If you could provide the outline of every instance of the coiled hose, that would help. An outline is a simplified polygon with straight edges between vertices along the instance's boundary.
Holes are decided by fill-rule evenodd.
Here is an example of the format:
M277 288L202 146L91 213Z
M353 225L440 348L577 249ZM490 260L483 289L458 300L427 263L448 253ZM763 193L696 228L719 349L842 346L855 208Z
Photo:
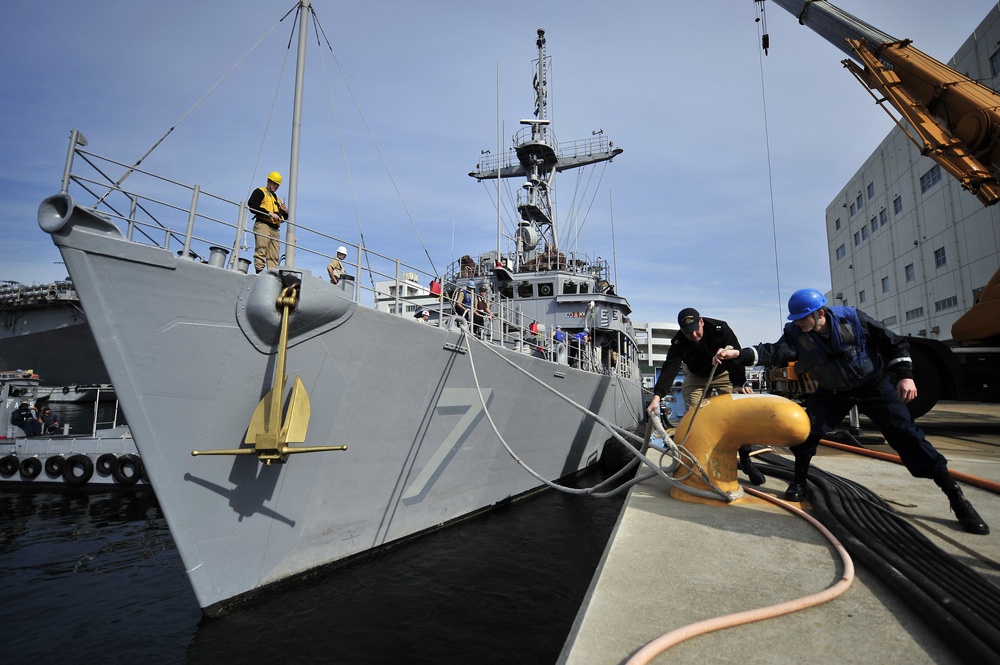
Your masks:
M860 484L813 467L808 474L812 487L809 497L818 518L843 544L851 555L894 591L958 655L968 662L1000 662L1000 587L990 580L937 546L877 495ZM773 453L755 455L755 461L766 473L790 480L793 476L793 462Z

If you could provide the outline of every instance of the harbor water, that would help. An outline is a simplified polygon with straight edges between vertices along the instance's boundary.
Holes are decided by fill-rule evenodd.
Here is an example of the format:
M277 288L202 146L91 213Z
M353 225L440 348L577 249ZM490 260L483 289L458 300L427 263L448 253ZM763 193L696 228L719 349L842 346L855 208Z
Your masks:
M154 494L132 490L93 494L0 492L0 599L0 623L4 628L4 664L54 663L62 665L109 662L238 664L242 663L553 663L558 657L623 504L623 497L601 500L546 490L469 520L306 578L220 619L203 619ZM578 481L585 486L597 483L604 475L594 470Z

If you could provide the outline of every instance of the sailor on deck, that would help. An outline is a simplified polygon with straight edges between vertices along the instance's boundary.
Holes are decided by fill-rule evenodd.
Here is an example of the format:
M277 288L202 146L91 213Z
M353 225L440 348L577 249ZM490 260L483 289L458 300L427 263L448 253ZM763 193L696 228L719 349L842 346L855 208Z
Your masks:
M253 230L255 241L254 266L257 274L264 270L277 267L279 263L280 224L289 217L288 206L277 197L276 192L283 180L279 172L272 172L268 175L265 187L255 189L248 199L248 206L255 218Z

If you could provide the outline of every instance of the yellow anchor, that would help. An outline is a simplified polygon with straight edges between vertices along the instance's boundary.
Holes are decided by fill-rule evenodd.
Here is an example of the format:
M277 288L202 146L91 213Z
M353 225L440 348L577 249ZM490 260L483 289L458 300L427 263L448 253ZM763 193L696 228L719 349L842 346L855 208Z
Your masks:
M284 288L276 303L282 308L281 327L272 389L259 402L252 416L244 441L255 447L224 450L191 451L193 456L206 455L257 455L258 459L268 465L275 461L285 463L289 454L347 450L347 445L335 446L291 447L285 443L305 441L311 412L310 399L300 377L296 376L289 398L287 411L282 423L282 398L286 381L285 370L287 350L289 318L298 301L300 282Z

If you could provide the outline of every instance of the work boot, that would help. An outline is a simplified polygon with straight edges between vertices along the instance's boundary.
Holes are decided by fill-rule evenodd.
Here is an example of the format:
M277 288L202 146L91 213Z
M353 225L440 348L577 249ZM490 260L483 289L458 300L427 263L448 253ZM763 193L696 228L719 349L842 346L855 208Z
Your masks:
M754 465L750 455L750 450L749 446L741 446L738 451L740 466L744 473L748 476L750 483L756 486L765 484L766 478L762 472L758 469Z
M783 496L783 500L791 502L802 502L806 497L807 489L809 462L803 464L797 461L795 467L793 479Z
M936 482L949 499L951 509L955 514L964 531L974 534L985 535L990 534L990 529L972 505L965 497L960 485L953 478L934 478Z

